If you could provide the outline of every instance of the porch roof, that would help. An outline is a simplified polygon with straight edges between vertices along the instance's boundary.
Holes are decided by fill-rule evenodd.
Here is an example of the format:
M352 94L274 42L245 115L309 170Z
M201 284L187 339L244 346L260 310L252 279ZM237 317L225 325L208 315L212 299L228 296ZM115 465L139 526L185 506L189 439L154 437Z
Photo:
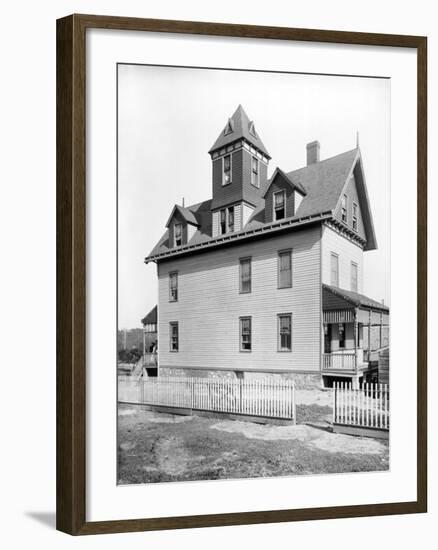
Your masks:
M150 324L156 324L157 322L157 306L154 306L150 311L141 321L143 325Z
M322 286L322 296L323 310L352 309L352 308L361 307L385 312L389 312L389 307L377 301L362 294L332 286L324 284Z

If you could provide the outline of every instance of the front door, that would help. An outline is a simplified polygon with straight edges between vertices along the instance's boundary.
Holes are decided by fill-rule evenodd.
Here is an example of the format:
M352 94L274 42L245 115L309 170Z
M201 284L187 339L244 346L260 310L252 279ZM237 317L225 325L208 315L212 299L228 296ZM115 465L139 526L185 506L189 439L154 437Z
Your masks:
M324 329L324 353L331 353L332 330L332 325L330 324L325 324Z

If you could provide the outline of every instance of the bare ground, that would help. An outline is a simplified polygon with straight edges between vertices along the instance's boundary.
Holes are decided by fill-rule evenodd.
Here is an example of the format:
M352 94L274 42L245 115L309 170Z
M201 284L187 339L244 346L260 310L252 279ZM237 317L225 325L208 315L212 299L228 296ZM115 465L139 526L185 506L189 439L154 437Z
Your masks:
M297 401L297 419L299 424L295 426L271 426L245 422L163 414L150 412L138 406L119 405L118 478L120 484L175 481L264 477L387 470L389 466L389 448L385 441L330 433L329 422L331 418L330 395L318 391L317 398L302 394Z

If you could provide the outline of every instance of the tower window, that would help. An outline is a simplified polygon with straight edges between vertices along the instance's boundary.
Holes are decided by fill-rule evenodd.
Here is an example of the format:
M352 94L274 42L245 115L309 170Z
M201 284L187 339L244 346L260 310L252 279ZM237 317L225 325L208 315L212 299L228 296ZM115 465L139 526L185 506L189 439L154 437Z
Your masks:
M274 193L274 220L279 220L285 218L285 191L281 191Z
M226 232L226 211L227 210L224 209L220 210L220 232L221 234L225 234Z
M232 155L228 154L223 157L223 178L222 185L226 185L230 183L231 183L232 179L231 170L231 156Z
M227 209L228 211L228 232L234 232L234 207L232 206Z
M341 207L341 218L342 222L347 223L347 195L344 194L342 198Z
M256 157L252 157L252 162L251 160L252 165L251 174L251 184L258 188L260 187L259 180L259 162L257 158Z
M177 223L174 227L174 241L175 247L183 245L182 244L182 225L181 223Z

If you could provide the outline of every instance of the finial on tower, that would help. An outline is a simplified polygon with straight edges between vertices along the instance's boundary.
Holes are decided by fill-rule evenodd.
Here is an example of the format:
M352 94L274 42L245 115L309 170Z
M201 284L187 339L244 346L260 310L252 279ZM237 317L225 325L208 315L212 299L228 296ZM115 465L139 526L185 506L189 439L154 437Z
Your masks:
M185 205L185 199L183 196L182 201L182 206L184 209Z
M359 131L357 131L356 134L356 148L359 148Z

